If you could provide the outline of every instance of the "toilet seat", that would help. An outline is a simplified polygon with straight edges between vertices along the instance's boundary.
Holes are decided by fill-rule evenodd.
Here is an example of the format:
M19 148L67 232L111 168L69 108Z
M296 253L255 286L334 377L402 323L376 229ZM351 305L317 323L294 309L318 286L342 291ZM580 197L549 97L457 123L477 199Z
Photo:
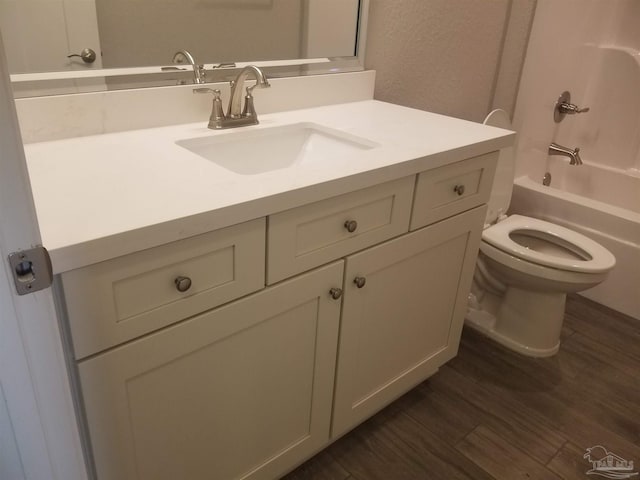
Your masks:
M482 234L482 240L496 248L515 257L540 265L562 270L586 273L599 273L609 271L615 264L615 257L606 249L592 240L579 233L549 222L520 215L511 215L504 220L485 229ZM583 259L559 257L536 251L519 244L511 238L511 234L518 231L557 245L572 252Z

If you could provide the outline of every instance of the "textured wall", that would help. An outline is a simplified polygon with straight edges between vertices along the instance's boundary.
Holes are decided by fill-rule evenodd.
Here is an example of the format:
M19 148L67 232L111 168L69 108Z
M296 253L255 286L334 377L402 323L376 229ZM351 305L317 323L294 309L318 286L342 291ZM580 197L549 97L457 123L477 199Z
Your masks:
M497 90L497 105L512 112L532 16L536 0L375 0L371 0L367 48L367 67L378 71L375 98L386 101L476 121L481 121L494 105L494 95Z

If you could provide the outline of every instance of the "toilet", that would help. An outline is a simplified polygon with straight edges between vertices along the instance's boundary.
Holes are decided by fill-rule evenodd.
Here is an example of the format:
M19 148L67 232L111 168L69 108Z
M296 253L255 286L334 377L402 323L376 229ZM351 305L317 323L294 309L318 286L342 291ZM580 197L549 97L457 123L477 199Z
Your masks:
M515 153L512 147L501 150L490 199L465 320L466 324L514 351L533 357L553 356L559 349L566 294L591 288L604 280L615 265L615 257L601 245L579 233L549 222L520 215L506 215L512 192L515 164ZM511 124L507 114L502 110L493 110L485 120L484 124L511 130Z

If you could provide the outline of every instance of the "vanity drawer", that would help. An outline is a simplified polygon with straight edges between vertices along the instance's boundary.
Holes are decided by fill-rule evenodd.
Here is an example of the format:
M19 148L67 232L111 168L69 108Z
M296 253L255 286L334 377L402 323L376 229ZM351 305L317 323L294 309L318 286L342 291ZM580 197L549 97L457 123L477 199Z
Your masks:
M268 226L267 283L272 284L288 277L383 241L408 231L412 197L415 178L412 176L289 210L270 216Z
M493 181L498 155L498 151L487 154L424 172L418 175L410 230L415 230L461 212L471 209L488 201Z
M207 310L264 287L265 243L265 218L249 222L114 259L62 274L61 278L76 359L79 359Z

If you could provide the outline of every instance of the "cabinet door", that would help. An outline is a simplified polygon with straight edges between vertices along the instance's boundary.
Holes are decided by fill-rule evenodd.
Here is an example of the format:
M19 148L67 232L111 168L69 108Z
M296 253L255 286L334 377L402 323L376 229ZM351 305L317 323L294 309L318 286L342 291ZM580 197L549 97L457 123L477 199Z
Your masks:
M339 436L435 372L439 366L454 356L457 352L485 211L483 206L346 258L345 292L341 325L332 436ZM354 282L360 279L360 287Z
M343 262L338 262L312 272L79 363L79 371L88 427L99 480L148 480L273 479L327 443L329 434L340 304L330 296L329 290L342 284Z

